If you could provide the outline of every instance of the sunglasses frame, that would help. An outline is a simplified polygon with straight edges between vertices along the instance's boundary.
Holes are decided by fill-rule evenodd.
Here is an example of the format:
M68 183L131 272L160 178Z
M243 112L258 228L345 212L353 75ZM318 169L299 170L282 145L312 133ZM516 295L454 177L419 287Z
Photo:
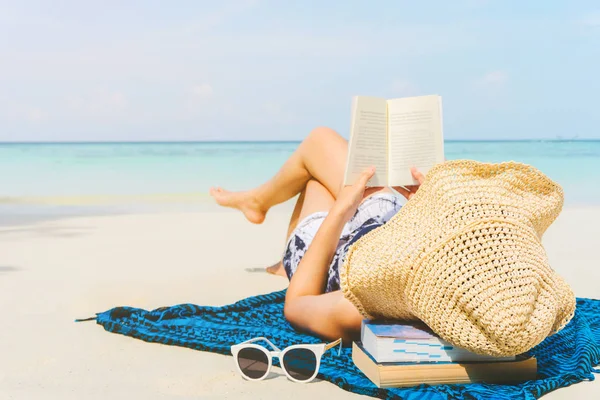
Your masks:
M326 351L340 344L338 355L341 353L341 338L335 341L327 344L323 343L317 344L302 344L289 346L281 350L266 338L259 337L231 346L231 352L234 358L235 364L238 371L244 379L251 381L260 381L265 379L269 374L271 370L273 357L278 357L281 368L289 380L299 383L308 383L315 379L320 368L321 357ZM285 367L283 359L287 352L298 348L309 350L313 352L317 361L315 370L312 376L306 380L299 380L292 377ZM238 357L239 352L245 348L253 348L261 351L267 356L268 362L268 366L264 375L259 378L251 378L242 372L239 364ZM275 350L268 350L266 347L253 343L261 340L266 342Z

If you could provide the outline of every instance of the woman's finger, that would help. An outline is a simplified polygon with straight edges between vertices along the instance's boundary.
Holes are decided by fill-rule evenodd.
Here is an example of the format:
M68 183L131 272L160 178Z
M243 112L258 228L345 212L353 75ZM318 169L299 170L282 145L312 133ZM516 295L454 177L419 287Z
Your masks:
M413 167L412 166L411 171L413 178L419 182L419 184L422 184L425 179L425 177L417 168Z
M355 185L357 185L362 188L364 189L367 185L368 181L372 178L375 172L375 167L369 167L361 173Z

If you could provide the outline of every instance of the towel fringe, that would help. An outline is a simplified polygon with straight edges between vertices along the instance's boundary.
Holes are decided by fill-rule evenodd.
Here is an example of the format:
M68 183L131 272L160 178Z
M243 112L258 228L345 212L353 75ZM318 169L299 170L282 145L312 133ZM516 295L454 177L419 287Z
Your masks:
M92 321L97 319L97 317L88 317L90 318L80 319L75 319L75 322L81 322Z

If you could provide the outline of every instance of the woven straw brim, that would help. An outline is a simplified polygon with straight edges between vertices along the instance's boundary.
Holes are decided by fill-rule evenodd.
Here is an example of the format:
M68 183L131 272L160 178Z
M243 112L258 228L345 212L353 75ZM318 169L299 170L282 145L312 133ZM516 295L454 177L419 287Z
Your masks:
M550 268L541 240L542 234L560 213L563 202L562 188L532 166L513 162L490 164L461 160L447 162L432 168L418 192L388 223L364 236L350 248L341 272L341 283L344 294L365 317L372 319L421 319L445 340L474 352L499 356L520 354L532 348L550 334L562 328L573 317L575 298L569 286Z

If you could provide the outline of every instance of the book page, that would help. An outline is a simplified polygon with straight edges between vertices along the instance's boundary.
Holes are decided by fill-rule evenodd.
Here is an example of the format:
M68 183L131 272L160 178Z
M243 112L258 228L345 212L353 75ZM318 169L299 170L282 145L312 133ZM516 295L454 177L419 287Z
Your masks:
M350 137L348 148L348 154L344 184L349 185L353 184L362 172L370 166L375 166L376 172L369 182L368 186L387 186L388 177L387 172L388 163L387 156L387 103L385 99L365 96L356 96L353 98Z
M424 174L436 164L444 162L444 147L442 127L441 97L436 95L388 100L388 116L389 164L388 169L390 186L404 186L418 184L412 177L410 168L415 167Z

